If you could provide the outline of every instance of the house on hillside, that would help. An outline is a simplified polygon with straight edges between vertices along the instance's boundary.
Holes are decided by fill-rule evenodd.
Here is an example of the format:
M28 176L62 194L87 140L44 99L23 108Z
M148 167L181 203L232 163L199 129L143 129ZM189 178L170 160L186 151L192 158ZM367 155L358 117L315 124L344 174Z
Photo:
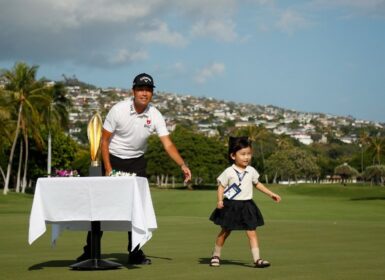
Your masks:
M310 135L303 133L294 133L290 135L291 137L296 139L300 142L306 145L309 145L313 143L313 140L312 140Z
M273 129L273 133L279 135L285 134L289 134L290 130L290 129L285 126L281 126L283 125L279 126Z
M242 127L255 126L255 123L250 121L238 121L235 123L235 127L240 128L238 127Z
M358 141L358 139L356 135L352 135L350 136L345 136L340 138L339 140L347 144L352 144Z

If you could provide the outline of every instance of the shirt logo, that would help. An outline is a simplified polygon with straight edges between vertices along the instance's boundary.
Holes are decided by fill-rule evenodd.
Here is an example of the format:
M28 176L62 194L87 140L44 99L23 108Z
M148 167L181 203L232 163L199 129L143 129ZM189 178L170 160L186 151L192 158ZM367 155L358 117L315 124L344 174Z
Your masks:
M151 124L151 120L149 119L147 119L146 122L147 123L143 126L149 128L150 128Z

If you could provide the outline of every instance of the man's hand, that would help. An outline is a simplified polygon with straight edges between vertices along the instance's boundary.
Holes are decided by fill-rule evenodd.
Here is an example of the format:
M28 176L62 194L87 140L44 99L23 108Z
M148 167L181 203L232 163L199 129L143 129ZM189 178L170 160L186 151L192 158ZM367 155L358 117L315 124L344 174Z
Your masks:
M187 165L186 164L182 164L181 167L182 170L184 175L184 183L186 183L190 181L192 176L191 172Z
M169 135L167 135L159 137L167 154L180 166L183 172L185 178L184 182L186 183L191 180L192 175L190 170L186 164L185 164L183 159L180 155L177 149L171 139Z

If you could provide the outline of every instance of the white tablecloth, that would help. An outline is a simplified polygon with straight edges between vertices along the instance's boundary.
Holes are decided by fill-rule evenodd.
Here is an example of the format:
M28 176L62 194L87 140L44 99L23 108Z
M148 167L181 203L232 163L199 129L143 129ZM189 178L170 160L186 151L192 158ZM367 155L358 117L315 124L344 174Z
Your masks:
M63 229L91 231L91 221L101 221L101 230L106 231L110 230L117 231L132 231L132 249L138 245L143 246L152 236L152 232L157 228L157 224L147 179L142 177L57 177L53 178L39 178L36 186L29 223L29 244L31 244L46 231L46 223L52 223L52 239L54 243Z

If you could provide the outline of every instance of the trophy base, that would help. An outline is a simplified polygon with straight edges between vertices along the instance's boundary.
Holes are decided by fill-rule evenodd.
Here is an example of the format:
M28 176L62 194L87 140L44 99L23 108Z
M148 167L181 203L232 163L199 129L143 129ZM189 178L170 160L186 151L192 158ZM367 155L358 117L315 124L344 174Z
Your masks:
M89 176L93 177L94 176L103 176L102 167L103 166L91 166L93 165L89 166Z

